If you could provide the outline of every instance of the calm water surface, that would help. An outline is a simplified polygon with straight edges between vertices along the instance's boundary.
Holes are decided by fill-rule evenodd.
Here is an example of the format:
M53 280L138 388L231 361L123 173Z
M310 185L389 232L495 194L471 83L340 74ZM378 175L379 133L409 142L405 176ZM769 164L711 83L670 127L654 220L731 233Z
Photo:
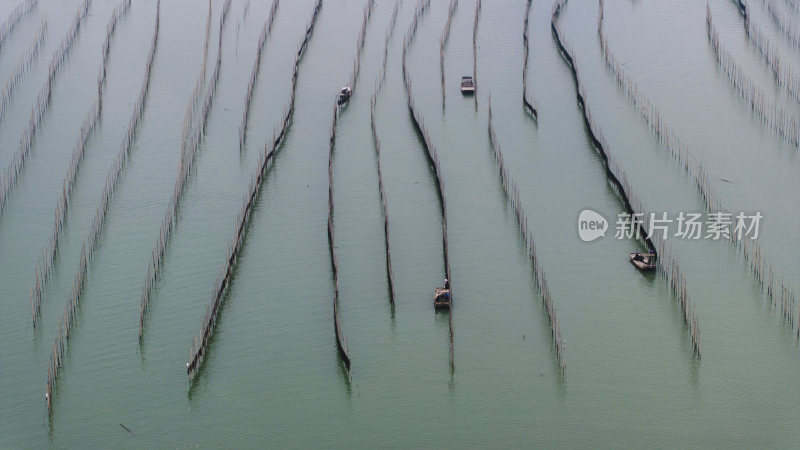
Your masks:
M636 272L625 255L641 243L613 238L615 216L625 210L586 134L570 71L557 49L550 27L552 3L536 0L531 7L528 89L539 105L538 124L521 108L524 1L482 1L477 38L477 98L460 95L459 77L471 74L475 0L458 1L445 51L446 100L442 102L438 45L450 2L434 0L423 15L408 56L414 98L440 156L448 209L449 244L454 292L455 366L449 367L448 315L432 311L431 292L444 278L440 213L434 178L408 112L400 62L402 45L417 2L403 0L389 45L386 78L376 100L397 298L392 309L386 280L383 222L369 112L395 1L377 0L368 24L354 96L339 115L334 161L334 196L342 326L353 359L349 373L337 354L332 317L333 284L327 237L328 145L334 95L350 76L366 0L325 0L300 68L293 123L263 183L205 361L193 381L186 378L185 363L234 231L234 222L263 147L277 128L290 98L292 63L315 1L282 0L263 53L244 148L238 146L247 83L271 1L233 0L217 47L222 1L213 0L209 62L222 52L217 90L152 300L142 341L138 339L139 302L148 263L176 180L185 112L203 63L207 3L186 0L162 1L160 34L144 114L93 259L49 414L44 397L47 367L54 338L107 175L121 143L141 83L155 19L156 0L135 0L112 36L102 116L89 142L72 195L54 271L44 291L39 326L33 329L29 299L38 259L51 234L54 211L82 121L94 98L105 28L118 1L94 0L55 83L48 108L23 171L0 218L0 448L57 447L555 447L584 448L655 447L794 448L800 437L800 360L796 332L766 296L736 249L723 242L670 240L701 323L702 359L696 358L675 297L661 278ZM605 31L615 56L711 175L710 183L728 210L763 213L759 240L766 257L792 289L800 285L799 151L760 123L717 65L706 32L703 2L606 1ZM647 210L704 212L704 204L694 183L661 146L604 63L597 34L597 1L570 0L560 18L596 120ZM9 167L54 53L65 35L79 2L41 0L0 45L0 78L12 73L46 15L48 23L44 47L19 85L0 124L0 166ZM490 94L498 139L526 210L566 342L566 373L559 374L547 319L516 220L501 186L487 132ZM712 0L709 4L725 47L760 88L793 115L800 112L749 39L735 2ZM750 2L751 19L764 29L785 64L800 72L800 54L769 15L766 3L775 3L796 24L800 17L788 1ZM577 234L577 215L588 207L612 221L604 239L584 244ZM7 17L19 2L2 0L0 17Z

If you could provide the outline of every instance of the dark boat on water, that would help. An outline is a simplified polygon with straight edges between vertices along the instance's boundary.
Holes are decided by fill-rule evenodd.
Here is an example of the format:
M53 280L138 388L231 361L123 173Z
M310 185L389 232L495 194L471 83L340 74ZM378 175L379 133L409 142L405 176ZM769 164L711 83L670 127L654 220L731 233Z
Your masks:
M475 93L475 86L474 82L473 77L469 76L463 76L461 82L461 92L466 95Z
M337 105L340 107L342 106L348 101L352 94L352 90L350 86L346 86L341 88L340 92L338 95L337 101Z
M631 263L635 266L641 271L652 271L656 269L656 255L653 253L646 254L642 253L637 250L637 251L629 253Z

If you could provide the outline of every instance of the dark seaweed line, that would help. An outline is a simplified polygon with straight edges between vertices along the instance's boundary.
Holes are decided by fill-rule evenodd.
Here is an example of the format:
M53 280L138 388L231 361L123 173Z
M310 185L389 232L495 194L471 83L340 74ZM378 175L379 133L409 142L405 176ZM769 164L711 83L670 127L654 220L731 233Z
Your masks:
M328 209L327 232L332 268L332 273L334 285L333 308L335 334L338 352L348 370L350 369L351 360L345 336L342 331L339 310L339 271L338 258L336 252L334 226L334 197L333 160L335 144L335 133L340 108L337 97L333 104L333 116L330 130L328 170L328 180L329 184L328 195ZM367 26L372 10L373 0L367 0L364 10L362 24L356 45L356 53L353 70L350 76L348 84L354 92L355 84L360 68L360 56L364 46Z
M442 99L442 104L444 109L446 95L445 72L445 45L449 37L452 20L457 4L457 0L451 0L448 11L447 17L442 34L440 38L440 67L441 77Z
M390 303L394 308L396 295L395 290L395 283L391 260L391 253L388 209L387 198L383 183L380 150L381 146L375 119L375 107L378 94L384 80L388 54L388 48L392 32L395 25L399 6L399 2L395 1L394 11L386 35L384 44L383 63L375 85L375 89L371 98L370 107L370 121L377 166L379 192L384 220L384 229L386 260L386 266L390 297Z
M231 0L226 0L223 6L222 14L219 20L218 33L217 53L213 70L199 114L198 123L189 127L191 134L186 138L184 134L175 186L159 230L159 235L149 261L141 296L139 330L139 339L141 340L145 321L151 298L154 291L159 272L163 265L166 248L178 217L178 210L195 162L197 153L205 131L210 111L212 106L221 69L222 53L222 37ZM187 110L187 118L189 123L193 122L193 103L196 99L194 92ZM186 119L184 129L186 131Z
M442 215L442 228L443 254L445 274L450 283L451 289L451 305L449 313L450 361L451 370L454 370L454 324L453 319L454 303L453 283L451 273L448 249L446 201L444 195L444 186L438 154L432 143L431 139L422 119L414 105L410 75L407 65L407 51L414 38L420 19L429 5L430 0L420 0L404 41L402 51L402 61L403 79L406 87L407 101L412 123L417 133L423 140L425 154L430 165L434 168L433 175L436 182L437 192Z
M578 104L581 110L585 128L588 136L603 161L607 177L614 187L623 202L626 212L632 216L638 212L644 212L640 201L632 193L632 187L619 163L614 160L609 147L595 122L586 101L586 94L580 79L572 52L563 40L558 18L567 0L557 0L553 7L551 22L552 35L574 79ZM649 222L647 215L643 214L643 220L638 227L639 233L647 246L657 257L657 270L668 284L678 299L682 314L690 336L694 355L700 358L699 322L693 304L686 288L686 277L680 270L678 262L671 254L665 241L655 237L656 245L647 233Z
M193 378L201 366L208 349L209 340L214 331L220 307L230 283L241 246L244 239L253 206L259 193L263 180L272 164L274 156L280 148L284 138L291 124L294 111L299 65L312 33L322 4L322 0L317 0L303 39L298 48L295 58L289 103L282 120L280 130L273 137L269 151L269 141L260 155L259 170L250 183L248 194L245 198L242 209L236 221L236 231L227 255L227 263L223 268L213 286L213 302L206 307L206 313L203 319L201 337L195 337L189 353L189 359L186 365L188 377Z
M334 215L333 182L333 152L335 145L335 133L338 114L338 105L334 102L333 109L333 117L330 130L329 149L328 174L329 187L328 192L328 204L327 233L332 269L332 274L334 285L333 306L334 326L338 352L348 370L350 369L351 361L347 345L346 338L341 330L341 322L338 309L339 305L338 260L335 248L333 213Z
M107 31L102 48L102 62L99 70L96 96L86 115L80 130L79 138L73 151L62 185L62 192L55 209L53 229L50 240L44 247L35 267L35 284L31 291L32 322L35 329L40 314L42 295L47 282L52 272L59 246L61 233L66 220L71 195L84 155L89 140L102 113L103 91L107 73L107 66L109 58L109 44L119 18L127 12L132 0L123 0L121 4L113 11L107 27Z
M707 5L706 28L710 43L718 64L736 90L747 102L752 112L756 114L764 125L785 140L796 147L800 146L800 119L794 115L769 100L765 92L757 86L755 82L749 78L733 57L724 47L717 31L714 26L710 9Z
M377 165L378 180L378 184L381 204L384 217L384 231L385 241L386 263L387 278L389 286L390 298L391 305L394 306L396 297L395 290L395 283L391 260L391 255L388 208L386 195L382 177L382 170L380 154L381 145L375 120L375 110L376 96L373 95L370 106L370 118L372 134Z
M130 156L133 141L137 127L142 115L149 86L152 64L156 49L159 31L160 17L160 0L156 5L155 29L145 68L144 80L119 152L106 177L106 182L96 214L87 239L83 244L78 271L74 280L72 290L59 323L58 335L54 341L53 350L48 367L46 391L47 409L52 412L53 389L63 363L66 346L70 331L78 312L79 304L89 265L99 241L99 235L103 227L110 200L117 185L125 164Z
M659 140L669 151L671 155L693 179L702 197L707 210L713 213L724 211L721 201L713 190L709 181L710 177L702 162L692 155L687 145L683 143L672 128L665 122L656 106L648 99L633 80L628 77L619 61L612 53L603 30L603 0L600 0L600 14L598 18L598 29L601 45L606 63L614 73L619 85L624 89L628 97L637 108ZM736 247L748 263L748 268L763 290L766 284L767 296L776 308L780 302L782 314L793 327L797 326L793 305L793 289L783 281L783 277L779 275L767 261L759 244L746 238L741 240L735 233L731 233L729 242ZM780 292L781 299L776 298L775 291ZM800 311L796 317L800 320Z
M36 59L42 46L47 28L47 19L43 16L40 27L35 36L34 40L24 53L18 62L13 73L11 73L4 83L2 91L0 94L0 120L4 117L6 108L12 99L18 85L30 68Z
M19 176L22 172L27 158L42 120L47 111L58 70L62 66L79 30L80 26L88 11L89 0L84 0L78 8L78 11L64 39L58 49L54 53L49 68L48 77L39 93L32 109L29 121L20 138L17 152L14 156L11 163L4 171L0 180L2 185L2 191L0 191L0 215L4 209L9 197L15 186Z
M523 60L522 89L523 93L522 98L524 107L532 116L538 122L538 102L534 99L530 100L528 99L527 78L529 54L529 23L530 9L532 4L532 0L527 0L524 20L523 43Z
M38 0L27 0L15 8L6 20L0 26L0 50L5 42L5 41L24 15L26 15L38 4Z
M260 33L257 48L256 55L250 78L248 83L247 90L245 97L245 104L242 117L242 121L239 130L239 143L240 151L243 150L246 137L250 106L251 106L252 96L257 79L263 52L266 42L273 25L275 14L278 8L279 0L274 0L270 9L268 17Z
M561 376L565 377L564 342L561 335L560 326L546 278L537 255L533 234L528 224L528 220L520 199L520 194L516 183L513 179L504 163L503 153L498 143L493 124L492 116L491 97L489 99L488 117L489 115L488 132L491 146L498 166L500 179L505 193L514 210L518 226L528 250L528 257L531 262L534 275L538 285L541 299L547 315L557 362Z

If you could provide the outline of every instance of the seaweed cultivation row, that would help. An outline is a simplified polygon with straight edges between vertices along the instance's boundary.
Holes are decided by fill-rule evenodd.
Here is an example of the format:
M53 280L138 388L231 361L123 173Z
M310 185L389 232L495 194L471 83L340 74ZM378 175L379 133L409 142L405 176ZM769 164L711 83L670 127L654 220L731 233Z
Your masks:
M747 102L750 108L761 120L764 125L790 143L795 146L800 145L800 124L797 116L778 106L768 98L767 94L757 86L755 82L749 78L733 57L724 47L717 31L714 26L710 7L707 6L707 14L706 21L708 37L718 63L734 87Z
M766 0L767 7L771 17L778 27L784 34L789 41L796 47L800 48L800 24L792 19L790 13L789 13L781 7L776 4L775 0Z
M353 69L349 78L348 85L352 88L354 88L360 69L361 56L364 46L365 41L367 24L371 16L374 0L368 0L365 6L363 15L362 24L356 45L356 54Z
M339 285L338 278L339 268L335 245L334 220L333 221L334 207L333 178L333 153L335 145L335 133L338 114L338 105L334 102L333 109L333 117L330 131L329 148L328 171L328 202L327 233L332 269L332 274L334 286L333 305L334 326L338 352L347 369L349 370L351 362L346 340L341 329L341 322L339 312Z
M192 114L194 103L197 99L195 90L187 110L188 126L186 119L184 125L184 133L176 182L159 231L159 235L149 262L141 297L139 328L139 334L141 338L148 308L158 277L158 273L163 265L166 247L178 217L178 210L196 159L196 155L201 143L215 95L221 67L222 49L222 37L231 0L226 0L218 23L218 49L213 69L200 110L198 119L196 123Z
M333 116L330 131L328 161L328 205L327 232L332 268L332 274L334 286L333 305L334 327L338 352L348 371L350 367L351 360L345 336L342 331L339 310L339 268L335 242L334 209L334 190L333 163L336 129L340 107L346 106L337 98L333 105ZM371 15L373 0L367 0L364 11L361 29L356 44L356 53L353 70L350 76L348 84L354 92L355 84L360 68L360 56L364 45L368 21Z
M280 0L274 0L270 9L268 17L261 31L257 45L256 55L250 78L248 82L247 91L245 97L245 104L242 117L242 120L239 131L239 140L240 150L243 149L246 137L248 119L252 96L258 75L263 52L265 45L273 24L276 11Z
M96 96L87 113L80 130L78 141L75 147L62 184L61 196L55 209L53 229L50 240L42 251L42 255L36 265L35 270L35 285L31 291L31 302L33 326L36 327L40 311L42 295L47 281L52 272L59 245L61 233L66 220L70 197L83 159L88 142L102 113L103 97L103 90L106 78L109 55L109 44L119 18L127 12L131 4L131 0L123 0L121 4L113 10L102 47L102 62L99 70Z
M102 86L105 82L106 78L107 66L109 55L110 43L111 37L116 28L119 19L127 13L131 5L131 0L123 0L119 6L113 10L111 18L107 24L106 35L102 45L102 52L103 60L101 68L101 73L98 79L98 90L100 110L102 110Z
M449 317L450 353L450 361L451 371L454 367L454 326L453 322L454 300L453 287L448 249L446 200L444 194L444 183L437 151L432 142L421 116L415 106L413 98L411 78L407 64L407 51L412 42L416 32L419 20L429 5L430 0L420 0L416 8L415 13L402 46L402 67L409 111L414 128L423 141L423 145L428 162L433 168L433 175L436 182L438 198L442 215L442 232L445 278L450 281L451 291L451 303Z
M448 10L448 14L440 40L439 44L440 54L440 67L441 77L442 99L442 103L444 108L446 95L445 74L445 45L448 39L451 27L452 20L457 4L457 0L451 0Z
M43 17L39 28L32 43L23 54L17 63L14 72L10 74L3 84L2 92L0 92L0 120L4 117L6 108L12 99L18 85L35 61L43 44L47 27L47 18Z
M370 102L370 122L376 159L378 179L378 185L382 210L384 217L384 240L386 256L386 261L387 279L391 305L394 306L396 297L394 275L391 260L390 231L387 199L382 176L381 151L381 142L378 134L375 116L375 106L377 101L377 97L384 79L388 53L388 46L392 32L396 23L399 4L400 3L396 1L384 43L383 62L375 85L375 89Z
M481 0L477 0L475 10L473 28L473 36L472 40L473 46L473 80L475 87L475 101L477 106L477 38L479 22L481 6Z
M708 174L702 162L691 153L687 145L683 143L673 129L667 124L656 105L643 93L635 81L633 81L625 71L623 66L612 52L604 32L603 22L604 0L599 0L598 32L601 48L606 65L611 69L619 86L625 91L628 99L632 102L660 143L667 149L674 160L693 178L707 208L713 212L720 211L721 207L719 199L711 187Z
M517 223L528 251L528 257L532 265L532 269L538 286L542 302L547 315L557 362L561 376L564 377L566 367L564 357L564 341L561 335L559 319L558 320L549 287L543 270L536 252L536 248L533 235L529 226L527 216L520 200L520 193L516 183L511 176L504 162L504 158L493 125L492 115L491 98L489 98L488 117L488 131L490 142L499 171L500 178L504 191L514 210Z
M26 15L38 4L38 0L25 0L24 2L17 6L0 26L0 49L2 49L3 45L10 34L22 18Z
M99 242L99 236L104 224L110 202L126 163L130 156L133 141L137 127L142 115L149 87L151 71L159 34L160 20L160 0L156 4L155 26L149 53L145 64L144 79L136 102L120 149L107 175L105 184L97 211L91 226L87 240L83 243L78 268L71 291L67 296L67 301L58 326L58 333L55 339L47 373L46 396L48 412L52 410L53 392L64 359L66 346L71 328L76 319L89 265Z
M55 83L55 79L59 69L65 61L68 52L72 46L82 23L88 12L89 0L84 0L79 6L75 17L70 26L64 39L54 53L51 60L47 78L35 101L28 124L23 132L18 145L18 149L12 160L10 166L5 169L0 180L2 187L0 194L0 214L1 214L23 168L32 147L37 132L47 110Z
M772 71L778 85L786 89L790 96L796 101L800 102L800 78L797 77L789 64L785 64L780 57L780 50L770 39L764 30L755 23L750 12L750 8L749 4L745 4L744 13L745 31L748 37L754 44Z
M525 12L523 36L523 55L522 94L523 105L525 109L534 119L538 121L538 102L534 99L528 99L527 79L529 55L529 23L530 9L532 4L532 0L527 0Z
M712 188L709 175L702 162L695 157L663 118L658 109L644 94L637 85L626 73L623 66L611 51L602 26L604 1L600 0L600 12L598 20L598 30L601 45L606 63L613 71L617 81L643 117L662 145L668 149L671 155L693 179L702 197L707 210L713 213L724 212L721 201ZM757 241L751 241L747 235L743 240L735 233L731 233L729 241L743 254L748 264L748 268L762 288L766 287L768 297L782 305L788 303L794 291L788 286L767 261L760 246ZM789 317L791 323L795 323L793 309L788 307L785 315ZM780 299L773 298L775 291L784 297ZM796 315L800 318L800 312Z
M213 286L213 300L206 308L206 312L203 318L200 338L195 337L189 353L189 359L186 365L188 377L193 378L201 366L208 349L209 340L214 331L220 307L230 283L233 272L252 211L264 179L276 153L280 148L293 117L299 65L313 31L322 4L322 0L316 0L312 16L307 26L306 31L296 53L291 84L290 100L283 116L279 130L267 144L260 155L258 170L251 181L240 212L236 220L236 226L227 255L226 262Z
M622 168L610 152L610 148L596 123L586 100L586 93L579 74L573 53L563 38L558 18L567 0L557 0L553 7L551 21L552 34L561 53L572 74L575 84L577 99L588 136L603 161L607 177L618 193L623 203L626 213L633 217L640 213L645 219L638 224L637 237L640 237L657 258L657 268L675 294L679 301L683 318L688 330L694 354L700 357L699 324L693 304L686 288L686 279L664 241L658 238L649 236L647 232L649 222L640 201L633 194L633 190Z
M399 9L400 1L395 0L393 12L390 20L390 24L385 36L384 43L383 57L380 72L375 89L376 94L382 86L385 79L386 70L388 59L389 43L396 24Z

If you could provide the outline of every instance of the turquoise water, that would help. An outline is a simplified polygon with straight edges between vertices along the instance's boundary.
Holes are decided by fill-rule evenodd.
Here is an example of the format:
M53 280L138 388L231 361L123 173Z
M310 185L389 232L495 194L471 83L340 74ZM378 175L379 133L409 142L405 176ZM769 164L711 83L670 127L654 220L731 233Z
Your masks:
M49 414L44 394L50 351L108 171L116 155L141 84L155 18L155 0L134 1L112 37L102 116L79 171L53 275L45 289L39 326L32 328L29 298L37 260L48 239L65 172L85 114L93 100L106 24L118 2L94 1L56 81L48 109L23 172L0 217L0 447L608 447L794 448L797 441L800 361L795 331L765 296L736 249L723 242L670 240L700 320L702 359L695 358L675 296L660 277L638 273L626 259L636 242L606 237L587 244L577 237L579 211L591 208L613 222L623 207L584 128L571 74L552 38L550 2L534 1L530 15L529 92L539 103L538 124L521 108L524 1L483 1L477 36L477 100L459 93L460 76L471 74L475 1L459 0L445 50L446 102L442 105L438 45L450 2L433 1L422 17L408 56L415 100L440 156L448 209L449 246L454 293L455 366L450 369L448 313L434 313L430 295L443 279L441 221L434 178L409 116L400 62L401 48L417 2L403 0L389 46L387 76L376 103L397 297L392 309L386 282L383 221L368 111L395 2L375 2L352 99L339 115L334 161L334 197L342 327L353 359L349 373L337 355L332 312L333 286L327 237L328 143L334 95L350 76L365 0L325 1L299 70L294 120L261 189L203 367L191 382L184 368L226 253L251 175L289 100L293 59L313 8L314 0L282 1L262 57L245 146L239 151L238 130L258 38L271 2L233 0L223 33L221 72L207 126L167 250L141 342L138 338L139 302L149 259L175 183L185 111L202 65L207 3L182 0L162 2L160 33L144 115L90 269ZM616 57L712 176L711 185L727 209L764 214L759 240L769 261L793 288L800 285L798 150L761 124L718 67L705 32L705 5L699 2L609 2L605 4L605 32ZM597 1L570 0L560 18L597 121L642 203L651 211L705 211L698 190L649 130L604 63L596 31ZM9 166L54 52L68 28L79 2L41 1L0 46L0 79L13 71L46 14L49 26L43 48L0 122L0 165ZM502 189L487 132L489 94L498 138L528 217L566 341L564 376L557 369L549 325L516 220ZM714 0L709 5L726 47L763 90L794 114L799 106L781 89L744 31L743 20L734 3ZM800 52L784 37L761 2L751 2L753 18L777 46L785 63L800 71ZM209 60L214 62L222 1L213 0ZM19 3L1 2L0 19Z

